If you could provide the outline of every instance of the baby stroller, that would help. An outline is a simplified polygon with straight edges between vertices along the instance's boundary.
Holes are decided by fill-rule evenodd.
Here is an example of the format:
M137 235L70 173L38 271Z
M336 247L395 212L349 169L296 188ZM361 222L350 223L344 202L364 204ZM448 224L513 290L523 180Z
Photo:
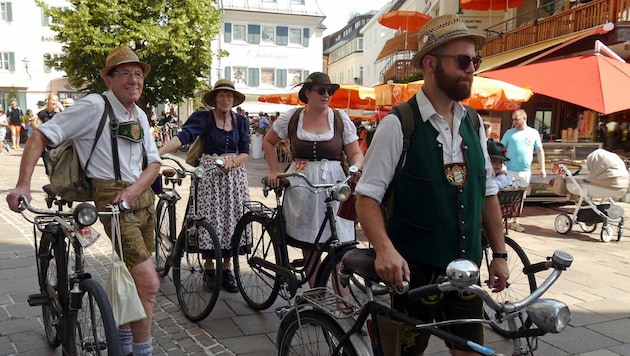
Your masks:
M602 149L597 149L587 156L587 168L589 172L587 179L576 178L563 164L558 165L562 175L556 179L566 179L566 192L577 197L576 210L571 214L561 214L556 217L554 224L557 232L565 234L571 231L573 224L577 223L583 231L589 233L595 231L598 223L602 222L602 229L600 235L602 241L609 242L613 235L613 229L608 223L617 224L617 242L621 237L623 232L624 212L622 207L614 203L614 199L622 198L627 191L630 180L629 174L624 162L618 155ZM599 199L599 203L595 203L593 199Z

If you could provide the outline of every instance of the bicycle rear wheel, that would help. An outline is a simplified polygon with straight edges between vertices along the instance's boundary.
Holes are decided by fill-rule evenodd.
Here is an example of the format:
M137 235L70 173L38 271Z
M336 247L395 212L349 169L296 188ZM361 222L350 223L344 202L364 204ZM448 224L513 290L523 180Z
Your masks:
M301 309L299 312L299 320L297 311L293 310L284 317L281 323L277 336L277 341L278 355L282 356L295 355L332 355L335 348L345 333L343 329L329 316L323 312L316 310L311 310ZM358 354L353 345L348 341L341 350L341 355L353 356Z
M280 282L276 272L265 267L260 262L264 262L277 265L281 265L279 250L271 236L275 231L268 228L274 221L268 218L250 214L245 214L237 225L233 238L232 245L235 252L233 259L235 277L241 295L250 307L256 310L263 310L268 308L276 301L280 288ZM247 244L242 252L240 245L242 234L247 234Z
M536 279L534 274L524 274L523 269L531 265L529 259L523 249L514 240L507 236L505 236L506 251L508 255L508 269L510 277L508 281L508 284L504 290L498 293L492 293L485 282L489 279L489 268L492 257L492 251L489 246L484 246L483 259L482 265L480 269L480 276L481 284L498 303L513 302L521 300L533 292L537 287ZM495 311L484 304L484 315L486 319L491 321L492 328L502 335L512 331L506 320L497 320ZM518 327L523 326L529 328L527 324L523 325L518 325Z
M160 199L157 206L156 212L155 235L155 262L156 270L159 276L163 277L167 275L172 265L172 256L173 247L176 235L176 224L175 207L174 203L166 199Z
M74 314L70 314L76 316L74 323L74 347L75 355L120 355L116 323L113 316L111 306L104 290L97 282L91 279L84 279L79 284L82 294L81 308Z
M217 301L222 283L222 263L220 243L214 229L204 220L190 220L181 231L175 247L175 254L173 258L173 269L172 274L178 300L181 310L188 319L195 322L206 318L211 312ZM214 249L210 251L215 262L215 282L212 288L208 283L204 284L204 259L199 248L199 235L201 231L206 231L212 242Z
M62 330L61 315L63 315L63 308L57 292L59 283L57 276L61 275L58 271L57 264L62 263L65 259L65 254L59 251L55 244L56 240L49 232L43 232L38 250L39 278L40 289L42 293L48 294L49 298L48 303L42 305L42 320L48 344L52 347L55 348L61 345L61 338Z

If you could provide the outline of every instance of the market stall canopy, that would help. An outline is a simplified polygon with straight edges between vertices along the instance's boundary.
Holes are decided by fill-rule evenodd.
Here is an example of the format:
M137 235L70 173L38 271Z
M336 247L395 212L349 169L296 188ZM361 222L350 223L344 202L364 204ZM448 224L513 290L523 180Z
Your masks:
M630 102L625 88L630 87L630 65L620 58L612 58L597 51L594 54L537 63L481 73L480 76L502 80L520 86L531 88L534 92L578 105L604 114L608 114L630 109Z
M484 11L489 10L505 10L505 9L518 7L524 4L524 0L460 0L460 5L461 9L470 10Z
M357 85L340 85L340 87L333 95L328 105L333 108L344 109L374 110L376 107L376 98L374 88ZM269 94L259 96L258 100L262 102L275 103L291 105L306 105L299 100L298 92L290 92L286 93Z
M522 103L530 99L533 94L531 90L498 80L480 77L474 77L470 98L460 102L479 110L510 111L515 110L520 108ZM422 81L418 81L405 84L393 83L380 85L375 88L377 101L377 105L384 107L392 106L410 99L421 87L425 83Z

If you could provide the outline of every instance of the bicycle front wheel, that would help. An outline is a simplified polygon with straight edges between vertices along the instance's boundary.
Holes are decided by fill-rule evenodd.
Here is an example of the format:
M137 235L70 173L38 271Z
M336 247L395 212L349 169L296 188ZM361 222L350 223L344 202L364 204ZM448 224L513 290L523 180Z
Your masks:
M265 267L266 263L281 265L279 251L271 235L275 230L270 231L269 227L273 220L256 215L246 214L241 219L237 225L233 238L232 245L234 253L233 261L235 277L240 293L249 306L256 310L263 310L268 308L276 301L280 288L280 281L276 272ZM245 233L247 237L246 246L240 247L241 238Z
M176 235L176 225L175 206L173 202L165 199L160 199L158 203L156 211L155 234L155 262L156 270L159 276L163 277L167 275L172 265L172 258L171 256Z
M212 311L217 301L222 283L222 263L220 243L214 229L204 220L195 221L190 220L181 231L175 247L175 254L173 258L173 281L181 310L188 319L195 322L206 318ZM204 273L204 259L199 248L199 237L204 230L203 236L209 236L213 243L214 249L210 251L215 265L214 283L209 283Z
M533 292L537 287L536 279L534 274L524 274L523 269L531 265L529 259L523 249L511 237L505 236L506 250L508 254L508 265L509 277L508 284L504 290L498 293L492 293L485 282L489 279L489 268L492 257L492 250L488 247L484 248L482 267L480 269L480 276L481 284L498 303L513 302L521 300ZM498 320L494 310L484 304L484 315L486 319L492 321L491 325L494 330L503 335L508 332L512 331L506 320Z
M343 329L329 316L323 312L316 310L309 310L303 309L298 311L294 310L287 314L281 323L277 336L277 341L278 355L282 356L297 355L332 355L335 348L339 345L339 341L345 333ZM346 342L340 351L340 355L352 356L357 355L355 348L350 342Z
M52 347L55 348L61 345L61 335L62 328L61 315L63 315L63 308L57 291L59 286L57 264L64 263L65 258L65 254L56 247L54 238L50 233L44 232L41 237L38 253L38 260L40 273L39 278L40 288L41 292L47 294L49 299L48 303L42 305L42 320L48 344ZM61 258L61 262L57 260Z
M81 307L76 313L76 318L74 321L74 347L75 355L116 355L120 354L116 323L113 316L111 306L104 290L97 282L91 279L85 279L80 282L79 287L81 291Z

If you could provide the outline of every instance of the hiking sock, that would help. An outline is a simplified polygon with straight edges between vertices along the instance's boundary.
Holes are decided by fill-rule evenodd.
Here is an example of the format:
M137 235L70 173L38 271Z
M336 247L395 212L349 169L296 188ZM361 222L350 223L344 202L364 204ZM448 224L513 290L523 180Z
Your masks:
M133 337L132 332L130 329L126 329L118 328L117 332L118 332L119 341L121 354L124 355L128 355L133 352L132 351L132 345Z
M150 339L146 341L141 343L133 343L133 355L136 356L151 356L152 354L153 349L152 344L152 340Z

